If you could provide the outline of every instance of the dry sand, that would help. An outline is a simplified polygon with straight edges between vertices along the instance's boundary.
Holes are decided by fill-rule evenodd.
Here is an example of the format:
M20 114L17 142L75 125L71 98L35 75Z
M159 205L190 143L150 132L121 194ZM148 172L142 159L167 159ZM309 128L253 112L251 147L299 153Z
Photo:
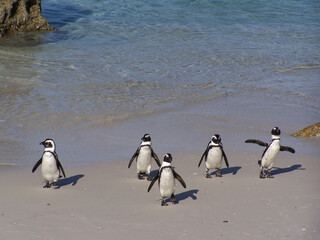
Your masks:
M177 181L176 196L179 204L161 207L158 185L154 185L151 191L147 194L148 181L136 179L135 162L129 170L127 166L129 158L125 161L106 162L91 166L73 167L64 167L68 178L59 180L58 188L44 189L40 168L35 174L31 173L31 167L7 167L0 170L1 193L0 198L0 240L75 239L81 240L108 239L249 239L320 239L320 186L319 182L320 164L319 157L285 153L279 153L273 172L275 179L259 179L257 160L262 152L227 152L230 168L222 170L223 178L206 179L203 165L197 168L201 152L194 153L172 153L174 158L173 163L177 172L182 176L188 186L185 190ZM157 166L153 162L153 170Z

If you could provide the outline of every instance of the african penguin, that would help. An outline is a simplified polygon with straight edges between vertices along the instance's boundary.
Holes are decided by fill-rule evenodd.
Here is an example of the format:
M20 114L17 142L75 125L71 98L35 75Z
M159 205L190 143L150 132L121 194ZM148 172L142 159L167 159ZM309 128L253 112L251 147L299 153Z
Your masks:
M176 199L174 194L175 190L175 179L177 179L185 189L186 185L184 181L181 177L174 169L171 164L172 160L172 155L168 152L164 157L162 164L156 176L151 182L148 188L148 192L150 191L154 183L158 180L158 182L161 198L162 196L161 206L166 206L169 204L165 203L165 199L170 197L171 198L171 202L175 204L176 203Z
M206 178L211 178L211 174L210 176L209 171L211 169L216 169L216 177L222 177L222 175L220 171L222 163L222 159L224 158L227 167L229 167L229 164L225 153L223 149L223 146L221 142L221 138L220 135L216 134L214 135L213 135L211 140L208 144L206 149L202 156L198 165L198 167L200 166L203 159L205 159L206 174Z
M39 165L42 164L41 169L42 175L46 182L46 184L43 188L50 188L52 183L55 184L60 177L61 179L60 170L65 178L65 173L63 168L58 158L58 156L55 150L55 142L51 139L46 139L46 140L40 143L40 145L44 145L45 149L40 159L34 166L31 172L35 172Z
M151 138L149 134L145 134L141 139L142 140L139 146L136 151L133 155L129 162L128 167L129 169L134 159L136 158L137 166L137 171L138 179L143 179L143 174L147 174L147 180L151 181L152 177L150 176L151 168L151 157L154 158L159 167L161 166L160 161L158 157L153 150L151 146Z
M274 161L279 151L287 151L295 154L295 150L293 148L285 146L281 146L280 143L280 136L281 132L279 128L278 127L274 127L271 132L272 136L271 142L267 143L266 143L262 141L254 139L249 139L244 142L247 143L253 143L266 147L262 155L261 160L257 161L260 166L260 173L259 177L261 178L265 178L264 168L268 169L267 170L267 178L272 178L274 177L270 173L274 163Z

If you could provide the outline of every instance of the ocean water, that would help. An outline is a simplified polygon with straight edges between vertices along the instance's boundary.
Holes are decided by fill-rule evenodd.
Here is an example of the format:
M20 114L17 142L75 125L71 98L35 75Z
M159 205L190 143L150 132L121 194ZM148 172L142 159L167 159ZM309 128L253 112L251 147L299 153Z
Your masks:
M278 126L282 129L284 141L304 152L319 154L319 140L292 139L289 134L306 126L320 121L320 2L291 0L284 1L222 0L164 0L160 1L138 0L42 0L43 15L57 31L42 33L17 34L0 40L0 162L30 165L39 159L43 150L38 144L49 136L56 140L59 155L67 165L131 158L143 134L147 132L151 134L156 151L162 153L170 151L202 151L212 134L221 133L225 146L230 150L255 150L242 143L246 137L269 141L271 127Z

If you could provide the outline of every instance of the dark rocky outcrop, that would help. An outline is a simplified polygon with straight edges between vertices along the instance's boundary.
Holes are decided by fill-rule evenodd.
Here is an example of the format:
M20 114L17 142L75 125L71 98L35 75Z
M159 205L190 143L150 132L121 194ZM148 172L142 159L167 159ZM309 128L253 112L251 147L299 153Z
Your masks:
M41 9L41 0L0 0L0 38L10 33L15 32L25 32L37 30L54 30L54 28L50 26L47 20L42 16Z
M292 134L292 136L296 137L300 136L305 137L320 137L320 122L318 123L317 123L313 125L308 126L299 131Z

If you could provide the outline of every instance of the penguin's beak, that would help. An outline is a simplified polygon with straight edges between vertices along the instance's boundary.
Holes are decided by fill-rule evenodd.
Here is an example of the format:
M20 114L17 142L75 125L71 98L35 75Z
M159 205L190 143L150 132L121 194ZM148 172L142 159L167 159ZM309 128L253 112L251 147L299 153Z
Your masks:
M46 143L44 142L40 142L40 145L44 145Z

